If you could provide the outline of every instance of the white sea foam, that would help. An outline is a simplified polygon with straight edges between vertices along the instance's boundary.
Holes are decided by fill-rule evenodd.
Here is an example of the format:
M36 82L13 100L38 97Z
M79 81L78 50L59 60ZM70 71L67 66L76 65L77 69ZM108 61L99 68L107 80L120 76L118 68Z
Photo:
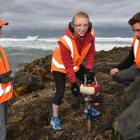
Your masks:
M100 51L103 50L108 51L115 47L122 47L131 46L132 42L132 38L126 38L116 37L114 38L96 38L96 44L95 42L96 47L96 51Z
M0 44L4 45L2 46L8 48L25 49L37 49L48 50L52 50L57 47L57 38L39 38L39 36L36 36L34 37L29 36L23 39L15 38L1 38L0 40ZM119 37L111 38L98 38L97 36L96 41L96 51L104 50L106 51L110 50L114 47L118 47L131 46L132 38L123 38Z
M98 37L100 38L96 38L96 41L106 41L106 42L110 41L123 42L131 42L132 40L132 38L125 38L119 37L109 38L101 37L103 38Z
M1 38L0 41L0 46L1 44L4 48L7 54L11 65L14 70L18 69L17 65L20 63L28 63L34 60L45 56L51 53L51 52L47 50L55 50L53 49L57 47L57 38L40 38L37 36L33 37L29 36L28 37L20 39L18 38ZM131 44L132 38L125 38L117 37L115 38L96 38L96 44L95 42L96 51L100 51L102 50L106 51L110 50L114 47L120 47L131 46Z

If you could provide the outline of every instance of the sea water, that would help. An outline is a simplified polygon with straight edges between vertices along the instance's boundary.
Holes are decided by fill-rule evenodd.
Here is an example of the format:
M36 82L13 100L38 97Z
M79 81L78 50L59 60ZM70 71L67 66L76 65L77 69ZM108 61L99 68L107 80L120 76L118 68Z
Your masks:
M12 69L17 70L19 69L18 65L21 64L25 63L29 63L34 60L45 56L50 54L58 45L57 44L57 38L44 38L32 37L28 37L23 39L11 38L1 38L0 41L0 45L3 47L7 54L11 65ZM123 38L119 37L111 38L99 38L97 37L95 41L95 43L96 51L100 51L102 50L106 51L110 50L114 47L120 47L131 46L132 42L132 38Z

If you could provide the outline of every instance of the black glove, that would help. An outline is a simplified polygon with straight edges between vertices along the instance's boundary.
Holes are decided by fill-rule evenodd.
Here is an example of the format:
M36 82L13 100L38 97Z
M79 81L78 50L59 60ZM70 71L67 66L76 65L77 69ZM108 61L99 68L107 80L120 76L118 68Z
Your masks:
M74 96L78 97L80 94L80 89L77 83L72 83L71 86L71 91Z
M95 81L94 76L95 78L95 72L91 70L87 70L86 74L87 82L87 83L91 83Z

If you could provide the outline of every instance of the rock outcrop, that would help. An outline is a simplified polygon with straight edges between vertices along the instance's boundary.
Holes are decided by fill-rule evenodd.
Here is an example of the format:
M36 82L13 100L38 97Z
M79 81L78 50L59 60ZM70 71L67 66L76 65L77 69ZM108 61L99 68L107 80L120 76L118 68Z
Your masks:
M120 114L123 108L120 108L119 101L116 95L123 92L123 89L118 87L114 88L114 83L110 74L110 69L124 59L127 55L129 51L129 47L124 48L115 48L108 52L104 51L97 52L95 56L95 65L96 77L98 82L101 86L101 94L111 95L110 101L100 105L99 108L101 112L101 116L93 120L93 125L94 129L91 133L87 133L85 125L85 119L83 115L84 104L81 99L77 100L79 104L78 108L73 109L72 105L75 100L70 91L70 86L68 82L66 85L66 91L64 100L61 107L60 114L63 130L59 132L53 132L49 124L51 116L51 102L52 98L55 93L55 87L54 82L50 73L50 64L51 56L47 56L44 58L36 60L29 64L26 64L23 68L19 73L14 82L15 86L15 90L23 86L26 90L22 90L22 96L17 96L14 101L9 103L9 116L7 128L8 132L7 133L7 140L60 140L58 139L65 140L65 139L69 140L76 139L74 140L95 139L95 130L108 121ZM96 139L103 140L112 140L112 128L100 134L96 135ZM17 93L19 95L21 94Z

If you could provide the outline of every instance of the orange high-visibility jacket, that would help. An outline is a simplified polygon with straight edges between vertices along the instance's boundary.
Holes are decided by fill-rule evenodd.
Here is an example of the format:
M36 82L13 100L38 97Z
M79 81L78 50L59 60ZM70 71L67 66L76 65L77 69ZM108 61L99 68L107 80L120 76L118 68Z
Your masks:
M0 103L2 103L8 100L12 97L13 89L12 82L9 82L5 83L0 83ZM0 47L0 75L1 75L10 71L8 60L8 59L3 49Z
M65 35L59 39L60 43L61 41L67 49L70 50L72 59L74 66L74 68L73 68L76 73L78 71L80 67L79 67L82 63L84 60L84 59L86 56L91 45L91 43L84 47L82 48L84 48L81 53L81 56L78 52L76 45L75 40L71 38L66 35ZM63 65L62 59L60 53L60 48L58 48L60 47L56 48L53 54L51 66L51 71L59 71L63 73L66 73L64 63Z
M134 36L133 41L133 45L134 49L133 47L135 60L136 65L140 68L140 41L135 37L137 36Z

